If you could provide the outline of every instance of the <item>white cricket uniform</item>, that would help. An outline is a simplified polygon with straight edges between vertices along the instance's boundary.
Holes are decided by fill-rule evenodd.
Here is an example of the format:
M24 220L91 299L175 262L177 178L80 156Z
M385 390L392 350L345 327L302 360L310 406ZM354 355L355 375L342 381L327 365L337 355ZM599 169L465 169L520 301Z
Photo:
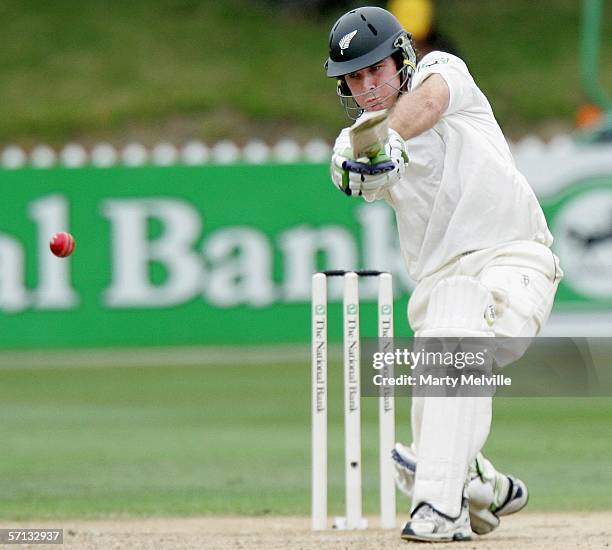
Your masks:
M488 248L504 243L523 240L537 242L549 247L552 241L543 213L531 188L524 177L517 169L507 143L486 98L475 83L464 62L456 56L440 52L431 52L420 61L411 83L411 90L418 88L427 77L435 73L444 77L450 91L450 103L439 122L431 129L407 141L406 146L410 160L404 177L382 196L395 209L402 253L410 276L417 281L437 271L446 264L466 252ZM334 149L341 152L350 145L347 127L341 132Z
M463 61L454 55L437 51L429 54L420 61L411 82L411 90L416 90L430 74L440 74L447 83L450 93L449 106L437 124L431 129L407 141L406 146L410 160L403 178L380 196L395 210L402 254L409 274L418 283L410 299L409 318L412 329L418 331L424 321L429 293L440 279L455 275L467 275L482 278L486 266L512 265L540 272L546 281L553 283L552 296L562 274L557 259L549 249L553 239L538 201L525 178L518 170L503 134L494 116L489 102L474 81ZM495 333L505 336L528 336L517 318L511 324L509 316L498 320ZM509 284L515 290L512 282L506 281L495 283L487 270L487 285L505 310L508 303ZM345 128L337 138L334 150L341 153L350 146L349 129ZM538 303L536 308L544 311L536 323L537 332L549 313L549 308ZM526 305L520 309L527 316L532 313ZM520 300L532 300L529 295Z
M405 142L410 160L404 177L382 195L395 211L402 253L409 275L418 282L409 303L409 321L417 336L437 329L429 297L440 282L468 277L478 288L487 287L497 312L493 335L534 337L548 316L562 272L550 248L552 238L539 203L525 178L517 169L509 148L488 101L474 81L463 60L444 52L432 52L421 60L411 81L411 90L416 90L431 73L442 75L450 91L449 107L433 128ZM458 516L467 467L482 447L488 435L491 421L491 398L440 398L413 398L412 415L413 437L419 460L413 494L413 507L425 500L450 516ZM448 311L456 310L455 318L459 318L470 297L449 295ZM336 141L335 150L341 152L351 144L345 128ZM482 320L466 319L464 329L471 329Z

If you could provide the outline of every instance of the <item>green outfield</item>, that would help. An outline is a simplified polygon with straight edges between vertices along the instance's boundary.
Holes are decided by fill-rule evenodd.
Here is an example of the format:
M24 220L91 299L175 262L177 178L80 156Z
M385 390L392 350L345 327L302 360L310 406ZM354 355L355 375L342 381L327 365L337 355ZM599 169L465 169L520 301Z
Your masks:
M306 357L303 363L229 366L14 368L0 368L0 519L100 517L108 515L295 514L308 515L310 486L309 369ZM612 416L612 399L506 399L497 401L493 432L486 450L500 468L507 468L524 478L531 486L531 510L612 509L612 483L610 423ZM330 395L330 512L342 512L342 405L340 397L340 365L332 365ZM370 514L377 510L377 444L375 399L366 399L364 415L364 506ZM400 400L397 437L408 440L408 401Z

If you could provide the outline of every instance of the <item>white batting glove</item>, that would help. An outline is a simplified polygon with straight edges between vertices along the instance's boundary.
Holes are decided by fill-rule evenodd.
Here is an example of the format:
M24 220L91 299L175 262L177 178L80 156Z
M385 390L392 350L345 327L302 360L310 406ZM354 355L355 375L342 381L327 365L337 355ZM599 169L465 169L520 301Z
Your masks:
M353 194L353 190L350 185L349 171L344 168L346 161L352 158L352 150L348 148L342 151L342 153L334 151L331 160L331 177L333 182L339 190L350 196ZM354 193L359 195L359 192Z
M376 175L360 174L361 186L362 193L367 200L371 201L380 198L381 193L395 185L406 174L406 167L408 163L408 156L403 138L395 130L389 129L389 140L384 149L384 154L396 165L393 170Z
M391 187L404 176L408 159L404 141L398 133L389 129L389 141L375 158L371 159L366 158L354 159L350 148L346 148L341 152L335 151L332 157L331 169L332 179L337 187L348 195L364 195L367 200L373 200L379 197L382 192ZM389 160L396 166L388 171Z

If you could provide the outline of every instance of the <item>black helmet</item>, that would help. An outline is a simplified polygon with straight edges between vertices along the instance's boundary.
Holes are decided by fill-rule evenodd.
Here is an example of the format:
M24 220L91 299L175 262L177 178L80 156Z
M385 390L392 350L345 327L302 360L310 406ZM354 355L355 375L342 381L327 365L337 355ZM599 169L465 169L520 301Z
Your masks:
M327 76L337 78L337 93L349 117L355 120L363 111L345 81L344 75L369 67L390 56L395 59L400 77L400 86L396 93L407 92L410 80L416 69L417 58L410 33L403 29L396 17L386 10L378 7L363 7L350 11L339 18L330 32L329 47L330 53L325 65Z
M331 30L329 40L329 57L325 65L327 76L332 77L339 77L370 66L397 52L401 52L404 58L404 63L412 69L409 76L413 74L416 63L416 55L411 40L411 35L405 31L395 16L385 9L377 7L363 7L351 11L340 17Z

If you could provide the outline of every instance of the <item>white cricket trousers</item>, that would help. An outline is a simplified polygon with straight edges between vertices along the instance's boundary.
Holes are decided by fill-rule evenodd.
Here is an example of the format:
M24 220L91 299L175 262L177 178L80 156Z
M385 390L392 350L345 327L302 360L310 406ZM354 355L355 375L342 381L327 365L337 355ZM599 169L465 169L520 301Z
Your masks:
M512 337L532 337L537 335L550 313L558 285L562 275L558 259L547 246L529 241L516 241L488 249L466 254L446 265L439 271L421 280L415 288L408 305L409 323L418 338L420 331L436 329L425 325L430 293L441 280L457 276L474 278L491 292L497 317L492 328L495 336ZM413 397L411 416L412 432L418 460L413 497L413 510L420 502L427 502L446 515L456 517L460 514L462 495L469 465L484 445L490 430L492 410L492 397Z

